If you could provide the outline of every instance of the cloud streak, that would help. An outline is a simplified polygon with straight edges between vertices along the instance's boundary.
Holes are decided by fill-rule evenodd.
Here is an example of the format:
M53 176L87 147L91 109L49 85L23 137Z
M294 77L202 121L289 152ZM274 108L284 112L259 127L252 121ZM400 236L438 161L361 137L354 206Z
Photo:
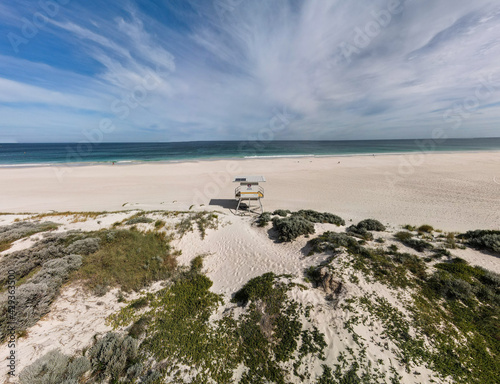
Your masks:
M219 0L202 2L192 0L148 7L131 1L122 6L69 3L40 29L38 34L15 53L5 38L0 46L0 131L4 137L16 137L18 141L79 141L84 129L92 129L103 118L113 118L117 129L104 138L108 141L246 140L266 125L276 108L286 108L294 117L293 122L276 139L360 139L429 137L435 128L442 128L452 137L499 136L500 73L497 64L500 60L500 7L493 1L444 0L439 2L424 0L396 1L399 9L383 19L395 1L288 0L240 2ZM23 20L32 20L36 7L22 0L11 5L2 5L0 34L15 33L22 37ZM457 128L444 115L451 110L459 116L457 108L471 98L485 78L492 90ZM162 79L124 118L116 106L138 96L137 89L152 73ZM354 53L346 56L345 47L355 47Z

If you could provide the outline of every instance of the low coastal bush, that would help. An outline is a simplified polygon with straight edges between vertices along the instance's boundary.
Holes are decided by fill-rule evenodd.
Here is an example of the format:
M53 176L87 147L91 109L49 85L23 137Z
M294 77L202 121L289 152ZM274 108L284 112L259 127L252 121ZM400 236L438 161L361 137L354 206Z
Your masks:
M87 238L75 241L66 248L66 252L71 253L69 254L88 255L97 252L100 246L100 239L95 237L90 237L92 238Z
M369 231L385 231L386 227L379 221L374 219L366 219L361 221L355 226L359 229L363 229Z
M164 227L166 223L165 221L161 220L156 220L154 225L156 229L160 229Z
M128 368L132 367L136 361L138 352L138 342L134 338L127 336L123 336L116 333L110 332L100 339L96 341L94 345L88 352L93 372L99 381L108 380L112 382L118 382L120 378L124 377Z
M219 224L218 214L211 212L198 212L196 213L187 213L176 225L176 229L180 236L184 236L188 232L192 232L194 229L194 225L195 223L202 239L205 239L207 229L217 229Z
M313 223L327 223L334 224L339 226L345 225L345 221L338 216L327 212L322 213L311 210L300 210L291 214L294 216L299 216Z
M418 232L425 233L430 233L435 230L434 229L432 226L425 224L417 228Z
M476 249L489 251L500 255L500 231L496 230L475 230L473 231L469 231L465 233L458 236L460 238L465 240L468 245Z
M14 224L0 227L0 252L4 251L10 248L12 243L17 240L27 237L37 233L49 231L57 229L59 225L51 222L16 222Z
M393 236L397 239L402 242L404 242L413 238L413 234L409 232L403 231L399 231L401 232L398 232Z
M138 216L140 217L135 217L130 219L125 222L126 225L133 225L141 223L152 223L154 220L150 218L143 216Z
M42 239L37 242L30 248L23 250L10 253L1 259L0 264L0 283L1 287L5 286L8 273L11 270L16 271L16 276L19 283L24 280L45 262L52 259L63 257L72 253L68 247L73 242L79 240L85 236L80 233L69 231L71 232L45 234Z
M82 263L82 257L78 255L69 255L58 259L50 260L44 263L39 271L17 288L16 295L16 331L21 332L36 324L40 318L49 312L50 305L57 296L62 285L68 278L71 272L79 268ZM5 292L0 300L0 340L4 339L7 333L8 318L7 305L7 296Z
M131 327L128 330L128 335L135 339L139 339L146 331L151 318L148 317L141 317L140 319L133 323Z
M397 239L405 245L416 250L420 252L422 252L426 250L431 250L435 247L432 244L423 240L414 239L412 233L404 231L399 231L401 232L398 232L394 235L396 239Z
M308 245L310 246L311 250L309 255L316 253L321 253L330 251L332 252L336 252L342 247L355 252L361 247L356 239L346 234L328 231L314 239L308 241Z
M346 230L347 234L351 236L357 237L367 241L371 241L374 238L372 233L368 231L364 228L359 228L359 227L355 225L350 225Z
M80 383L82 377L91 367L89 360L85 357L80 357L72 358L62 353L58 350L53 350L38 359L33 363L22 370L19 375L20 384L75 384Z
M422 252L426 250L430 250L434 249L434 246L430 243L423 240L414 239L410 239L408 240L403 242L405 245L418 251L418 252Z
M282 218L275 217L273 220L273 228L277 231L278 235L278 240L285 242L289 242L295 240L298 236L313 234L315 231L313 223L302 216L297 215L293 215L288 217Z
M273 273L270 272L249 280L240 290L235 293L233 297L232 302L236 303L240 303L242 305L246 305L249 301L253 301L257 299L261 299L269 296L273 290L275 280L277 276Z
M272 219L272 214L269 212L263 212L258 218L256 222L258 227L263 227L267 226Z
M456 249L457 247L456 243L455 234L453 233L447 233L445 243L445 247L451 249Z
M271 214L276 215L283 217L288 217L286 216L292 212L289 210L277 209L279 210L276 210Z
M451 258L451 253L445 248L435 248L432 250L433 256L433 258L440 258L445 256L449 258L450 256Z

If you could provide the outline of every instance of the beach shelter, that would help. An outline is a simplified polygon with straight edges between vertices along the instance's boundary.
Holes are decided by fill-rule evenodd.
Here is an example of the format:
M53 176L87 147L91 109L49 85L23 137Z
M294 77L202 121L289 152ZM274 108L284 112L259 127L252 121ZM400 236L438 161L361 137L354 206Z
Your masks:
M262 214L263 210L261 199L264 198L264 191L263 187L258 184L266 181L264 176L238 176L233 179L233 182L239 183L239 185L235 190L235 198L239 201L236 209L236 213L238 213L240 206L243 201L246 202L248 201L248 209L250 212L251 201L258 201L260 208Z

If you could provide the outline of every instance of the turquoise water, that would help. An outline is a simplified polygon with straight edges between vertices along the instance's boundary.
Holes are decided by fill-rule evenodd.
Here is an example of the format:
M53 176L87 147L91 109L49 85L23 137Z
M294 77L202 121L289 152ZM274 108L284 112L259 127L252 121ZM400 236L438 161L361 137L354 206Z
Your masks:
M500 150L500 138L482 138L478 139L450 139L435 141L430 139L414 140L305 141L221 141L199 142L161 143L103 143L97 144L88 142L74 143L0 144L0 166L71 163L132 162L157 161L181 161L207 159L273 157L312 156L400 153L426 151L475 151Z

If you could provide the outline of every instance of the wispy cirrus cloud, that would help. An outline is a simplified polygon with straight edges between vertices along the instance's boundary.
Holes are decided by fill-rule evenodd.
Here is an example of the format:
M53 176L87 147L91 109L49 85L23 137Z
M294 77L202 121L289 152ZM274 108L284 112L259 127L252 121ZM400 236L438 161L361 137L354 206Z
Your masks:
M286 131L278 134L280 139L343 139L428 137L437 126L447 129L450 136L499 136L500 72L496 63L500 61L500 5L493 1L444 0L439 2L424 0L401 1L397 12L387 14L391 2L382 0L353 2L305 0L257 1L234 2L221 13L220 2L173 1L160 5L147 5L131 1L122 6L68 2L16 55L6 38L0 44L0 132L5 136L15 135L21 140L65 141L78 139L84 129L92 129L103 117L115 119L117 130L106 137L107 141L244 139L256 133L267 123L275 108L285 108L296 117ZM444 117L445 112L473 95L482 81L487 81L493 91L459 128L452 127ZM33 2L2 5L0 34L16 33L22 36L22 17L28 20L37 9ZM134 103L134 94L149 75L161 79L124 118L119 112L120 103ZM355 48L347 56L345 47Z

